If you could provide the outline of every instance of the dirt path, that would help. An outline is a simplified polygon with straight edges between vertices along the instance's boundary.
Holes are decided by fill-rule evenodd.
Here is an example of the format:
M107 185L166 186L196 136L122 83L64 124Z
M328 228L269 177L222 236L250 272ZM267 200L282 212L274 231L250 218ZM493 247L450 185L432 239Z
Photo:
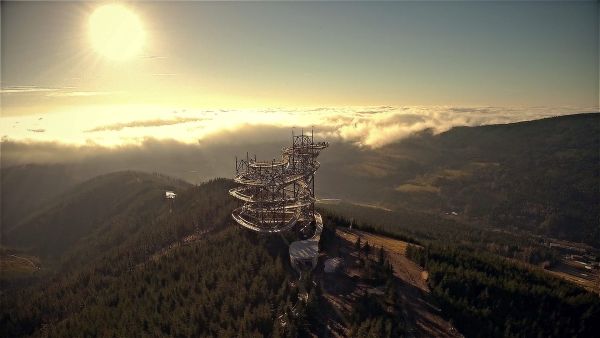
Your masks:
M40 270L40 268L36 263L31 260L27 258L18 256L13 254L12 254L8 256L10 256L17 259L23 260L27 262L36 270Z
M376 255L379 247L383 247L387 254L388 260L392 264L395 276L398 280L398 288L407 320L409 335L415 337L462 337L450 323L442 318L439 309L431 303L430 291L425 280L426 272L405 256L408 243L390 238L360 231L338 228L337 235L352 244L356 242L359 235L362 243L368 242L373 249L372 256Z
M162 248L155 252L151 255L144 261L137 264L135 268L144 268L145 264L151 261L158 261L162 257L166 255L173 250L179 247L192 244L193 243L201 240L206 237L207 234L212 232L216 228L212 227L210 228L196 231L178 241L173 242L167 246Z
M580 286L590 291L600 295L600 272L596 269L589 271L583 270L574 263L566 260L562 260L557 264L549 269L543 270L553 275L557 276Z

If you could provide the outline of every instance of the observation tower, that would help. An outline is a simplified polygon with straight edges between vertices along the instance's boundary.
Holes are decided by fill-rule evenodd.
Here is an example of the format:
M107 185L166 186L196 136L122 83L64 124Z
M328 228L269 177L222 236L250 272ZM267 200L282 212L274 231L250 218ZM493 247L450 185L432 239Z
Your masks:
M298 136L292 135L292 145L282 149L281 159L266 162L257 160L248 156L241 160L236 159L236 175L234 181L241 185L229 191L230 195L242 201L243 205L232 212L233 219L239 224L251 230L262 233L276 233L288 231L294 228L306 232L314 230L311 237L303 240L292 242L289 249L291 263L298 271L303 267L313 268L317 265L318 253L318 244L323 226L322 217L314 209L315 196L314 191L314 175L320 164L316 159L320 151L328 147L328 142L314 142L314 135L307 136L303 133Z

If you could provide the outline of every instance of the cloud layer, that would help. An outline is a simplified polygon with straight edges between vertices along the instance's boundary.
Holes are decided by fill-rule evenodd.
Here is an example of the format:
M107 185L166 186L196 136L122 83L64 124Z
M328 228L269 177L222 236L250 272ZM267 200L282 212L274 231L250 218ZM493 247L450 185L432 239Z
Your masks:
M123 123L119 123L104 125L99 126L92 129L86 130L86 132L111 131L119 131L126 128L153 127L167 126L186 123L191 122L197 122L206 120L208 118L181 117L171 119L158 119L148 120L134 121Z
M584 109L569 107L553 108L541 107L519 108L484 107L398 107L383 106L360 109L331 109L325 108L312 112L312 120L319 122L314 126L322 137L339 139L359 145L375 148L398 141L423 130L430 130L434 133L440 133L457 126L474 126L509 123L531 120L554 116L585 112L598 111L590 108Z
M277 142L287 139L292 129L297 133L314 129L316 136L330 140L350 143L362 147L376 148L399 141L416 133L427 130L437 134L458 126L475 126L516 122L584 112L598 112L597 108L561 107L557 108L537 107L520 108L514 107L404 107L378 106L374 107L315 107L308 109L288 109L280 108L235 110L219 109L206 110L159 107L127 107L100 109L93 111L76 111L57 114L44 114L43 120L38 116L1 118L0 132L3 138L15 141L39 141L72 144L92 144L108 146L139 144L147 139L172 140L188 144L245 143L271 140Z
M148 137L136 144L125 144L108 147L95 143L79 145L62 143L54 141L16 141L3 136L1 144L1 161L3 167L33 163L57 164L62 163L86 166L87 170L94 173L131 169L164 173L194 182L198 182L218 176L230 177L233 173L234 157L245 157L247 151L265 161L280 157L282 146L290 142L290 128L263 124L247 124L228 129L221 129L208 134L202 139L192 143L180 142L174 138L162 139ZM382 115L375 119L361 120L361 118L351 119L335 116L337 122L319 128L321 135L315 135L317 139L326 139L331 143L326 155L320 159L323 164L322 175L328 176L328 186L333 189L337 184L336 178L342 175L342 171L357 173L366 177L378 177L395 171L400 172L410 171L417 152L413 153L414 142L430 137L430 133L421 133L411 142L401 142L379 149L373 149L378 146L388 144L424 127L432 131L448 128L450 124L436 124L418 114L401 113L395 114L382 108L380 112L364 111L359 115ZM396 157L401 150L414 158L407 163L404 158L398 162L388 163L389 148ZM468 111L465 118L480 123ZM370 128L383 128L384 132L377 133ZM398 166L403 163L407 165L406 170ZM46 134L30 131L31 135ZM143 127L140 129L152 129L161 127ZM496 119L504 119L503 114ZM340 129L333 129L336 124Z
M21 86L5 86L0 89L0 94L5 95L26 95L44 93L46 97L52 98L71 97L81 97L100 96L113 95L117 93L110 91L92 91L78 90L74 87L70 86L58 87L47 87L32 85L25 85Z

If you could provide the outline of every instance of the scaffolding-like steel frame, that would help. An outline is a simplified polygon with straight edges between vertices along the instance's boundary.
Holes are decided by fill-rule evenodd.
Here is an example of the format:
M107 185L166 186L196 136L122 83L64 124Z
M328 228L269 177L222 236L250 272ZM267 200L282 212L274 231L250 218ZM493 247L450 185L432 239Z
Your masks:
M291 146L282 148L281 160L263 161L258 161L255 155L252 159L247 152L246 159L236 160L236 175L234 181L241 185L229 191L230 195L242 201L243 205L235 209L232 213L233 219L239 224L249 229L262 233L277 233L289 230L297 225L301 229L313 224L315 228L313 236L307 240L293 242L290 246L290 255L293 263L304 258L313 260L313 268L316 263L314 251L319 239L323 224L321 216L314 211L315 196L314 192L315 174L321 164L316 159L322 150L328 147L328 142L314 142L314 132L309 136L302 132L301 136L292 134ZM295 251L306 252L308 247L312 253L298 256Z

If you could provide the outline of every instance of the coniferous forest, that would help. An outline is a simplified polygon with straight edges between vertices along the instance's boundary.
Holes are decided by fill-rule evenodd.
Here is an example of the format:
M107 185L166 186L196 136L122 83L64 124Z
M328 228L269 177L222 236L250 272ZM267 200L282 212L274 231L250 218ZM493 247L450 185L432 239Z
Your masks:
M42 1L0 1L0 338L258 337L291 338L600 338L600 199L599 0L493 1Z
M597 295L584 290L569 283L516 263L485 253L450 247L432 246L421 248L411 245L406 252L408 256L426 269L429 274L429 283L433 294L445 314L454 321L460 332L469 337L594 337L600 330L600 299Z
M2 283L0 323L2 336L95 337L134 336L211 337L287 337L322 336L329 332L322 318L332 311L325 299L320 281L309 274L299 276L290 268L285 237L261 236L232 225L230 213L235 203L226 192L233 184L230 180L218 179L196 186L186 186L159 175L124 171L86 183L65 194L66 202L59 202L21 226L20 234L30 233L29 225L41 230L57 214L64 220L85 209L88 193L101 199L109 188L140 184L141 188L131 190L128 198L141 199L142 204L128 209L127 199L115 201L106 222L90 222L87 231L69 245L61 247L62 254L44 256L48 247L45 243L27 248L27 253L40 255L43 269L18 283ZM325 223L321 246L324 253L335 236L335 229L353 224L360 229L408 242L407 256L428 270L432 301L441 308L441 313L466 337L538 336L559 337L573 336L589 337L600 330L600 297L542 272L475 246L462 245L446 246L422 236L418 240L399 228L359 223L329 211L324 211ZM368 245L360 246L363 274L362 283L382 287L383 295L360 295L344 313L348 335L356 337L395 337L408 335L404 306L384 250L368 256ZM177 183L180 191L176 203L170 205L153 194ZM149 208L149 216L138 212L144 207ZM18 241L27 241L21 234Z
M77 247L73 250L86 258L84 262L70 258L60 271L50 277L36 281L26 288L16 288L3 292L1 323L4 336L44 335L69 337L78 336L130 336L132 331L141 336L231 336L239 332L246 336L295 335L299 329L291 319L282 331L274 324L277 317L285 313L296 302L294 288L289 285L291 275L282 262L287 252L281 241L258 238L252 234L230 226L229 217L232 203L226 193L232 182L225 180L217 180L192 188L181 195L182 205L176 206L173 214L166 210L151 227L142 227L125 235L129 237L105 253L98 252L94 246L84 249ZM196 240L186 243L185 237L198 236ZM200 236L208 230L212 231L210 235Z

